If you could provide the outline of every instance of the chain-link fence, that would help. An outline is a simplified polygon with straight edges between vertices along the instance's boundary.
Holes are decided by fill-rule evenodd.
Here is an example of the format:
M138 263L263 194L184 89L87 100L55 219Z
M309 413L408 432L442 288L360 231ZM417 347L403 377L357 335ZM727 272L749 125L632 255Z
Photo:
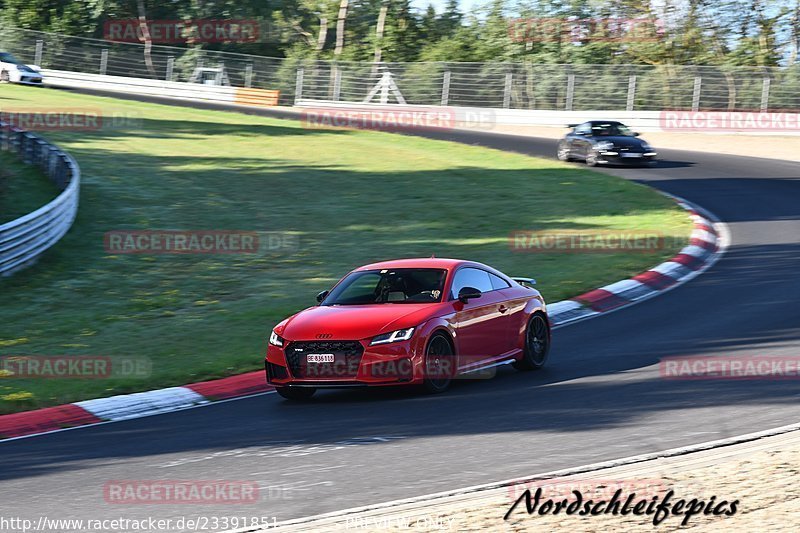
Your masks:
M363 63L334 63L317 61L303 64L301 97L306 100L321 100L392 103L401 100L409 104L552 110L652 110L675 109L710 110L800 110L800 64L789 68L767 68L700 66L584 65L561 65L518 63L386 63L379 66Z
M221 79L233 86L281 90L281 104L290 104L299 99L363 103L369 101L383 103L404 102L410 104L553 110L659 110L663 109L800 111L800 64L782 68L728 67L723 66L567 65L521 63L397 63L339 62L273 58L182 47L154 46L148 55L143 45L73 37L13 28L0 29L0 48L14 53L23 60L46 68L98 74L178 81L201 81L196 74L203 69L215 69L224 73Z

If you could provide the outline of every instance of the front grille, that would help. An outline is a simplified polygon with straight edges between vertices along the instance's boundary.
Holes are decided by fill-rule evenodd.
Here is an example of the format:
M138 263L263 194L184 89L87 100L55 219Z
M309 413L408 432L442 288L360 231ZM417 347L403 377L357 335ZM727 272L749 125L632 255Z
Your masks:
M351 379L356 377L364 350L362 344L356 341L299 341L289 343L285 350L286 359L293 377L301 379L313 379L317 378L330 379ZM334 358L334 363L307 363L307 354L332 354Z

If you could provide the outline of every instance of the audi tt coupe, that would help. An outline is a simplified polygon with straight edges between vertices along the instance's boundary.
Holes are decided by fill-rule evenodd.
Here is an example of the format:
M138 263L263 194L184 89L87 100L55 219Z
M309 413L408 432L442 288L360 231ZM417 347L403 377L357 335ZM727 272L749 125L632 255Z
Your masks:
M572 129L558 144L557 157L561 161L584 160L589 167L604 164L631 165L645 166L650 164L658 154L653 147L622 123L615 121L590 121L580 124L572 124L568 126Z
M496 365L509 364L520 370L540 369L547 360L551 337L544 299L533 286L534 280L527 278L512 278L484 264L463 260L430 258L396 260L367 265L351 271L332 288L317 295L318 305L304 310L280 322L270 334L265 362L267 380L284 399L307 400L320 388L401 385L418 385L432 393L445 391L455 378L489 375Z

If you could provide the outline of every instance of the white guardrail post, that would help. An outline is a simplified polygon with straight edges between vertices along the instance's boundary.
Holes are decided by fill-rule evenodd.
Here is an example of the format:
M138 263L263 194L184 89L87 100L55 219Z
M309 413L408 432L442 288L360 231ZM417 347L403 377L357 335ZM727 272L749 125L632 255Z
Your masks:
M46 250L56 243L70 228L77 213L79 196L80 172L78 165L70 155L32 133L25 132L0 121L0 150L16 152L27 163L39 166L62 192L53 200L44 206L28 214L9 222L0 225L0 275L6 276L31 264Z

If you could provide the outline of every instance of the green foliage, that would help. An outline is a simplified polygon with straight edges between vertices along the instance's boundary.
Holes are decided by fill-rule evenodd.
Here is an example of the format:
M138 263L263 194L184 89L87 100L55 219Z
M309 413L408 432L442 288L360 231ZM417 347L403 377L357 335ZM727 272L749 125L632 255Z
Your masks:
M800 2L793 0L489 0L468 16L459 10L459 0L448 0L440 13L431 4L424 8L413 7L410 0L350 0L344 30L344 49L338 60L372 61L377 46L382 49L382 61L527 61L538 63L604 64L705 64L755 66L773 66L797 61L800 41ZM142 0L148 19L217 18L259 19L267 37L256 43L222 43L202 45L206 49L282 57L333 59L340 0L203 0L173 0L169 2ZM0 0L0 25L90 37L101 37L105 20L138 16L137 0ZM383 39L379 43L376 34L378 15L384 2L388 9ZM635 21L635 30L609 31L615 21ZM574 23L556 21L581 20L584 31L576 32ZM319 47L323 20L327 25L327 34Z

